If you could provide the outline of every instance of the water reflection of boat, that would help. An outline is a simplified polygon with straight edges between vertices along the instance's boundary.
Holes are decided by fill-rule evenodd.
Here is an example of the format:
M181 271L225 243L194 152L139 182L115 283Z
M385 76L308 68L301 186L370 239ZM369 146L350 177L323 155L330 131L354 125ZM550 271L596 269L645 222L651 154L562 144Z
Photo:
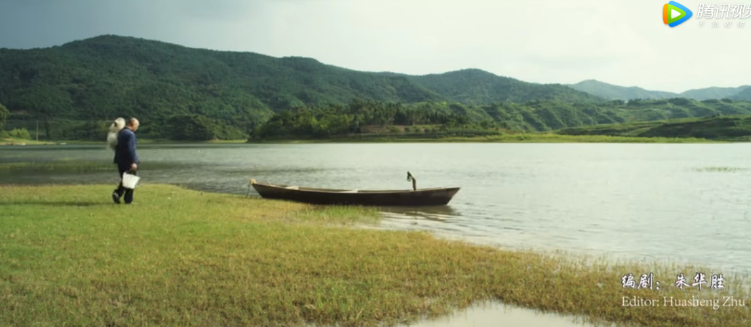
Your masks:
M439 206L409 207L381 207L380 209L382 212L404 216L421 218L430 220L443 221L450 217L454 217L462 215L457 210L447 205L443 205Z

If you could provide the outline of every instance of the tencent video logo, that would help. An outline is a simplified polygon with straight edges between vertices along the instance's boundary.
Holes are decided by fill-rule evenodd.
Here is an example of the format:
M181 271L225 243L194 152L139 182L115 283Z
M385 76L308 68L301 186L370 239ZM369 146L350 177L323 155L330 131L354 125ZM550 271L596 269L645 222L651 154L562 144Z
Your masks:
M671 27L676 26L684 22L690 18L693 13L689 9L682 5L674 1L670 1L669 3L664 5L662 14L663 22Z

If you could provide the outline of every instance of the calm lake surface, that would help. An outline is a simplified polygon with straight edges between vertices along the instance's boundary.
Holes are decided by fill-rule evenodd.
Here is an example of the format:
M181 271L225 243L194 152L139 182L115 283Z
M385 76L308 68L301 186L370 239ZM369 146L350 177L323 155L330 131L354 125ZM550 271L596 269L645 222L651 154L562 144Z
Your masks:
M405 179L408 169L416 177L419 188L453 186L463 188L446 207L385 209L381 228L431 231L438 235L505 247L564 251L638 260L662 260L702 264L716 270L705 274L734 271L744 274L751 272L751 195L751 144L512 144L452 143L382 144L155 145L139 145L143 183L173 183L201 190L247 194L249 179L291 185L359 189L410 189L412 184ZM60 160L111 162L113 155L102 146L52 146L0 147L0 162L18 162ZM56 172L0 174L0 183L116 183L118 179L114 166L111 172L75 173ZM102 201L110 201L109 194L102 194Z

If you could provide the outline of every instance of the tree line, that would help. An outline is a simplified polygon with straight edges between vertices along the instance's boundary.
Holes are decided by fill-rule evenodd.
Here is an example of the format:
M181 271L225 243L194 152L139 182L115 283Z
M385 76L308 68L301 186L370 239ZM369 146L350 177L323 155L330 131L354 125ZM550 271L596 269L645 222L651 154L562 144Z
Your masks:
M324 138L344 135L394 131L440 135L484 135L505 132L546 132L575 127L630 122L665 121L688 118L751 114L751 102L732 100L696 100L680 98L673 99L594 102L531 101L523 103L502 102L482 105L472 105L455 102L441 101L410 103L388 102L355 98L345 104L333 103L308 106L298 105L258 119L250 120L229 115L223 117L202 113L172 113L156 110L149 115L137 116L142 122L140 133L144 138L195 141L222 139ZM7 108L0 106L0 120L5 130L22 129L33 130L39 124L40 140L102 140L116 114L105 118L51 118L20 112L8 112ZM133 116L121 115L126 118Z
M364 133L363 127L368 125L385 126L427 126L406 128L410 132L434 133L438 131L455 130L473 131L473 135L503 131L532 132L546 132L575 127L641 121L669 120L696 117L710 117L726 115L751 114L751 103L744 101L722 100L708 100L700 101L689 99L677 98L664 100L638 100L626 102L619 100L595 103L591 102L575 103L556 101L531 101L524 103L503 102L484 105L472 105L448 102L428 102L408 104L368 101L356 99L346 105L301 106L275 114L269 120L252 131L250 139L297 138L324 138L343 135Z

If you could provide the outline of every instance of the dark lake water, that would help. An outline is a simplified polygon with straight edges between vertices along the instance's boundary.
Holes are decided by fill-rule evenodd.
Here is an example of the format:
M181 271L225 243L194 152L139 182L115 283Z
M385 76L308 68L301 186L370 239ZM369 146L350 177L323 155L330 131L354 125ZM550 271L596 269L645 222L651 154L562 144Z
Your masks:
M751 144L433 144L278 144L255 145L140 145L139 152L142 162L140 173L144 183L172 183L203 190L243 194L248 193L248 179L303 186L367 189L410 189L405 173L410 170L418 181L418 187L458 186L462 188L447 207L385 209L382 228L432 231L441 236L459 238L506 247L578 252L637 260L662 260L703 264L718 269L751 272L751 241ZM101 146L0 147L0 162L18 162L56 160L110 162L113 154ZM118 178L113 166L112 171L80 174L56 172L0 174L0 183L116 183Z

